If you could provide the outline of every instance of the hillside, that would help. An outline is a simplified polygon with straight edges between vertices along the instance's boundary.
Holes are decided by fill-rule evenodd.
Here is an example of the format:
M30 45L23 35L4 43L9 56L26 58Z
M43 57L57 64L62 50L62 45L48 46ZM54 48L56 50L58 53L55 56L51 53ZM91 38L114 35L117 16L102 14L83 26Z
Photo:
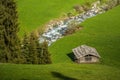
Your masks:
M52 56L53 64L47 65L27 65L17 64L19 65L13 64L1 64L0 62L0 80L97 80L119 80L120 78L120 58L119 53L120 47L119 43L120 39L120 27L119 23L120 23L119 19L120 15L120 6L117 7L105 13L92 18L87 20L83 23L82 22L82 26L84 26L83 30L79 31L74 34L63 38L51 45L49 49L52 54ZM72 62L72 61L68 55L70 53L72 53L71 49L80 45L82 44L86 44L92 46L96 48L100 54L102 58L101 59L101 63L99 64L76 64Z
M120 58L119 53L120 45L119 47L120 35L120 27L119 22L120 24L119 18L120 14L119 8L120 10L120 6L119 6L115 8L114 9L109 11L105 13L89 19L87 20L83 23L80 25L84 26L83 30L79 31L74 34L63 38L59 40L51 46L50 45L50 50L52 54L53 61L56 63L67 62L72 62L70 58L67 55L72 52L72 49L80 45L84 44L95 47L98 51L102 57L102 59L101 59L103 64L108 65L116 66L120 66L120 62L119 64Z
M72 10L73 10L73 6L78 4L82 4L86 2L92 2L96 0L50 0L52 1L48 0L16 0L18 5L19 19L20 26L21 30L20 31L20 35L22 35L26 30L26 32L30 32L34 30L42 27L42 25L43 25L49 21L55 18L57 18L64 15Z

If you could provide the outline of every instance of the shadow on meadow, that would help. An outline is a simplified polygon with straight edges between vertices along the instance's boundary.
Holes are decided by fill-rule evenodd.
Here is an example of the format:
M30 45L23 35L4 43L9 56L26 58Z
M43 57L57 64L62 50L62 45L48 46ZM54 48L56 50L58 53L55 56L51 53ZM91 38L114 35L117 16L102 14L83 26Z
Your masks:
M62 80L78 80L78 79L66 76L58 72L51 72L52 76L58 78Z
M74 62L75 60L75 56L73 52L69 53L67 55L71 60L72 61Z

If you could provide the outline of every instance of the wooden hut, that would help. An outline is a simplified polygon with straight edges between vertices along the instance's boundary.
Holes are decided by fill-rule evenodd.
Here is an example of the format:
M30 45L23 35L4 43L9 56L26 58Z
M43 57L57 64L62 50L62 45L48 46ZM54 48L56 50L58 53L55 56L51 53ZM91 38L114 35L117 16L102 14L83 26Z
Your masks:
M99 62L100 56L96 50L95 48L85 45L82 45L78 47L73 49L74 50L72 50L75 56L75 61L78 63L92 63Z

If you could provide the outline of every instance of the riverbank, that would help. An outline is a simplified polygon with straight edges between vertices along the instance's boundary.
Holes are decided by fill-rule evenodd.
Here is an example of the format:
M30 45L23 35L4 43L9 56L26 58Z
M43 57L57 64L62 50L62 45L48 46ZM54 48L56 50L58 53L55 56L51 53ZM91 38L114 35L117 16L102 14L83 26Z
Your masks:
M44 33L41 35L39 39L40 43L44 42L45 39L47 41L49 46L54 42L61 38L63 38L66 31L67 29L68 31L69 25L73 22L76 24L74 26L79 24L85 21L86 19L96 16L96 15L104 13L106 11L100 6L98 5L100 5L100 1L95 2L92 6L91 9L90 9L87 11L77 15L78 16L74 16L63 20L57 21L53 23L46 25L48 26Z

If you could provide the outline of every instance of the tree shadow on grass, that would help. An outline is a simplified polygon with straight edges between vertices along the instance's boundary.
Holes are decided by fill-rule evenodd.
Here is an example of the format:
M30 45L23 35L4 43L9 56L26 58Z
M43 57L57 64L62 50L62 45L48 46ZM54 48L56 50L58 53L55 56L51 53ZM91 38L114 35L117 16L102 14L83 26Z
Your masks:
M66 55L73 61L75 61L75 54L74 56L73 52L69 53Z
M77 80L79 79L72 78L64 75L58 72L51 72L51 73L54 77L59 78L62 80Z

